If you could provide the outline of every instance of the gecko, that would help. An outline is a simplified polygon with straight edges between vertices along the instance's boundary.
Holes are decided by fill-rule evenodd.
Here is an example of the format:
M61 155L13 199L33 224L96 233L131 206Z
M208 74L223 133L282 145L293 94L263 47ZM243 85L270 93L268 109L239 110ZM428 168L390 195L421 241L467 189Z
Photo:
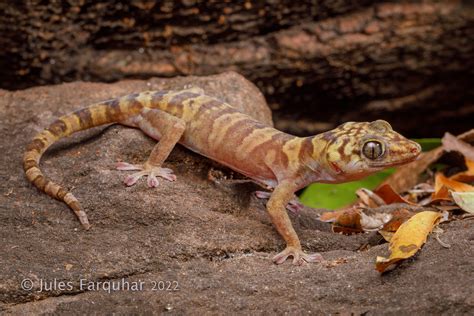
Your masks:
M227 103L208 95L200 88L193 87L181 90L145 91L97 103L60 117L33 138L27 147L23 157L23 166L27 179L40 190L52 197L64 202L70 207L86 230L91 226L85 212L74 195L45 176L40 169L40 160L45 151L58 140L79 131L106 124L118 123L127 126L137 128L158 141L146 161L141 164L118 162L117 170L134 171L123 180L127 186L133 186L141 177L146 177L148 186L153 188L159 185L158 177L175 182L176 177L171 169L162 166L172 150L178 143L195 152L228 167L273 190L265 208L274 226L286 243L285 249L273 257L273 261L279 265L291 257L295 265L322 260L321 254L304 252L286 210L286 205L293 199L295 192L314 182L325 183L338 183L356 180L388 167L397 166L415 160L421 151L420 145L395 132L387 121L381 120L370 122L347 122L332 130L308 137L298 137L278 130L259 121Z

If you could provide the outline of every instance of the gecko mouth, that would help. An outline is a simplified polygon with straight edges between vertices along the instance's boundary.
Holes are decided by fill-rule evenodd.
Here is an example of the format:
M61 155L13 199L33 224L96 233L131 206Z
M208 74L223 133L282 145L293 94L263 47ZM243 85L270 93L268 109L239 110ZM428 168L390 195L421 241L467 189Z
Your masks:
M372 167L390 167L399 166L413 161L417 159L419 157L417 156L413 157L410 157L403 159L395 161L387 162L383 162L375 163L373 162L369 165Z

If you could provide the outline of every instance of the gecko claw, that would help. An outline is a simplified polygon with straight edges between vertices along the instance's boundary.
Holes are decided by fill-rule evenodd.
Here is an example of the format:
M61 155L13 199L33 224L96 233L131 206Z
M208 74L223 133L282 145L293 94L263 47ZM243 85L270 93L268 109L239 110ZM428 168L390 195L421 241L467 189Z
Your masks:
M291 255L293 258L292 264L296 265L301 265L307 262L317 262L323 260L322 256L318 253L308 254L304 253L301 249L295 247L287 246L284 250L273 257L273 262L276 264L281 264L287 260Z
M176 181L176 177L171 169L167 168L155 167L146 167L139 165L135 165L123 162L119 162L115 167L119 170L123 170L127 171L132 170L140 170L140 171L127 176L123 182L128 186L132 186L142 177L147 176L147 183L148 187L153 188L158 186L159 184L157 177L161 177L169 181Z

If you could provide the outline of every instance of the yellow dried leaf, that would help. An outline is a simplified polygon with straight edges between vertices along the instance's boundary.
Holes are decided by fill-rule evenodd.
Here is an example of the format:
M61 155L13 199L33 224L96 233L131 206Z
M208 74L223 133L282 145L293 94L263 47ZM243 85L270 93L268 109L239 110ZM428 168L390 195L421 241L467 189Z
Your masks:
M392 232L390 232L381 230L380 229L379 234L381 234L384 239L388 242L390 242L390 241L393 237L394 233Z
M390 240L389 250L392 252L389 258L377 257L376 262L376 268L379 272L383 272L391 265L401 260L406 259L414 255L426 241L428 235L439 221L442 216L439 212L423 211L412 216L407 222L403 223Z

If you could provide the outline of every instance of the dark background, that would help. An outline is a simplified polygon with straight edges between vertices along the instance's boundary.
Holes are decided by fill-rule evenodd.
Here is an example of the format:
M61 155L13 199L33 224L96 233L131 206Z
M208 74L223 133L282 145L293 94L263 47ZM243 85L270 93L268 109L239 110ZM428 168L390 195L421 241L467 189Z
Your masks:
M227 70L238 71L259 86L273 110L277 128L301 135L321 132L349 120L387 119L399 131L411 137L440 137L446 130L456 134L471 128L474 120L474 93L472 88L474 80L474 5L469 1L410 1L383 3L368 0L310 1L143 1L91 1L81 0L47 1L2 1L0 21L0 88L11 90L23 89L34 86L81 80L111 82L129 78L165 77L214 74Z

